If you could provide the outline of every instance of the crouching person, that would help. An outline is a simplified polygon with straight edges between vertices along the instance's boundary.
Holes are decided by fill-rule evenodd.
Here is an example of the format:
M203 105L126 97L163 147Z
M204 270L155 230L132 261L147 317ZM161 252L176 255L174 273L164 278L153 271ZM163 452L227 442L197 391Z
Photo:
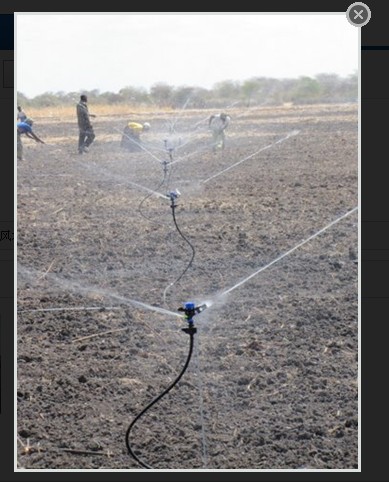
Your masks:
M142 150L141 132L142 133L149 130L151 125L147 122L143 123L143 124L135 122L129 122L125 127L122 134L122 137L120 146L125 149L129 151L134 152Z

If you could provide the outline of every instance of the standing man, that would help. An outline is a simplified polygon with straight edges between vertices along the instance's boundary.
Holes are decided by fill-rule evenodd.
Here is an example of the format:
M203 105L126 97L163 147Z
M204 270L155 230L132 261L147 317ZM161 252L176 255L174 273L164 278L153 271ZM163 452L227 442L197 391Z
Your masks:
M23 144L21 138L22 134L23 134L39 143L46 144L33 132L32 127L33 123L32 119L27 118L24 122L17 122L17 161L23 161Z
M76 109L77 113L77 117L79 130L78 153L83 154L84 152L88 152L90 146L95 138L93 127L90 120L91 117L95 117L95 115L89 113L87 102L87 95L81 95Z
M209 119L208 126L212 133L213 143L213 151L216 152L217 148L224 149L225 145L225 130L228 126L230 122L230 116L224 113L221 113L216 115L212 115Z

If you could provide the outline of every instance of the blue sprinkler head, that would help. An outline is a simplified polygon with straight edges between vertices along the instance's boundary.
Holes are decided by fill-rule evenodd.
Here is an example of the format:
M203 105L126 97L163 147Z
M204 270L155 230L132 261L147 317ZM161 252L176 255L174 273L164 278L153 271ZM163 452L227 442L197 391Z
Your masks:
M181 311L185 313L185 317L186 319L190 324L193 323L193 317L197 314L202 312L207 306L206 304L201 305L196 307L195 303L193 302L186 302L183 307L178 308L178 311Z
M169 196L173 201L173 199L177 199L180 195L181 193L176 189L175 191L171 191L169 194Z
M186 311L190 311L195 309L195 303L191 302L186 302L188 303L185 303L184 307Z

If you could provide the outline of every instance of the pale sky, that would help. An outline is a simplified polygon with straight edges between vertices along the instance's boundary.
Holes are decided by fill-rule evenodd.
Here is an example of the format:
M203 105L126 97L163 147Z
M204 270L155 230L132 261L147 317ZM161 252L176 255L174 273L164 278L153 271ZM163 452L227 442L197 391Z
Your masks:
M345 77L358 71L360 29L351 25L343 12L336 14L266 14L254 13L178 13L174 14L156 13L72 14L68 13L42 14L15 13L16 90L30 97L47 92L67 92L97 89L101 92L116 92L127 86L148 88L162 81L172 86L186 86L212 88L215 83L227 80L242 81L255 77L292 78L330 73Z

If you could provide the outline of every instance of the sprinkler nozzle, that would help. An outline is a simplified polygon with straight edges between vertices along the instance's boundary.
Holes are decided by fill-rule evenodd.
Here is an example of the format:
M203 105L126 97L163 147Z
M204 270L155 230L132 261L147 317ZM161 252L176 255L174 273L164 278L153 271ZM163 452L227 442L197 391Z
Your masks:
M175 191L171 191L169 194L170 198L174 198L174 199L178 198L181 194L177 189Z
M202 312L207 306L206 304L202 304L202 305L196 307L194 302L186 302L183 307L178 308L178 311L181 311L185 313L185 318L188 323L188 327L181 330L185 332L192 335L197 332L197 328L195 327L194 326L194 322L193 317L197 314Z
M190 323L193 323L193 317L197 314L201 313L203 311L208 307L205 303L196 307L194 302L186 302L183 307L178 308L178 311L184 312L186 320Z
M178 190L177 188L175 191L170 191L168 194L168 196L172 203L172 207L176 207L175 202L177 199L181 194Z

